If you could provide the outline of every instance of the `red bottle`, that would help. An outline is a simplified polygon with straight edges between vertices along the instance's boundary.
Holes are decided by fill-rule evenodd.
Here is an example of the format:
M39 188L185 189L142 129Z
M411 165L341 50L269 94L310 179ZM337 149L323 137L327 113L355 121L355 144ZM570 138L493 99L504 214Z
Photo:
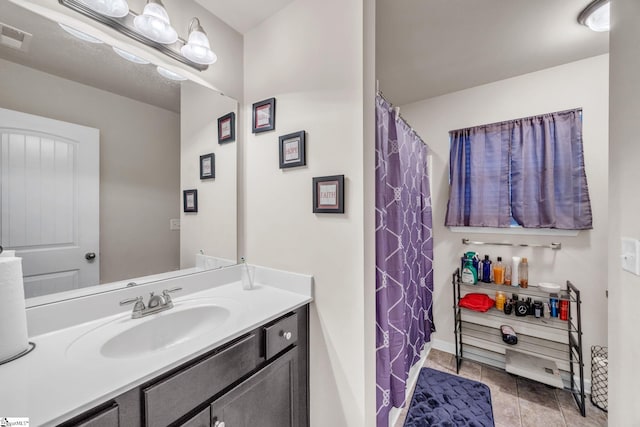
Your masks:
M560 319L565 321L568 320L569 301L565 300L561 300L560 303Z

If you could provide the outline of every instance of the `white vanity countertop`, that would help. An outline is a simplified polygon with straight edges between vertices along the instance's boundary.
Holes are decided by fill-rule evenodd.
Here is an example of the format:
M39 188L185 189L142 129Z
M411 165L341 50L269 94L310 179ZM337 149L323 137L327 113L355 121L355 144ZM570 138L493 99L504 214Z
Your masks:
M79 354L67 350L71 344L84 334L109 322L130 318L130 311L122 312L76 325L30 337L37 347L32 353L0 367L0 417L29 417L31 426L43 426L56 425L146 382L161 374L238 337L265 323L312 301L311 292L311 279L308 275L310 286L300 286L301 292L294 291L291 286L276 287L257 283L253 290L243 290L240 280L181 296L177 293L174 297L174 309L195 299L227 307L231 314L223 324L202 335L197 336L185 342L143 356L114 359L101 356L98 351ZM171 313L171 309L164 312L129 322L140 322L155 316Z

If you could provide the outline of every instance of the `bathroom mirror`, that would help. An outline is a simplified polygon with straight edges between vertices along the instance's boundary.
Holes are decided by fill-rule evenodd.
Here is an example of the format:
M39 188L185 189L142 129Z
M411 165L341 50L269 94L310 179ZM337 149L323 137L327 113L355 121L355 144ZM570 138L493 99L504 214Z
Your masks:
M161 76L153 64L138 64L123 59L107 44L82 40L62 29L59 24L5 0L0 0L0 206L0 244L7 250L15 249L22 259L28 305L97 292L151 280L232 264L236 262L236 171L237 141L218 144L218 118L229 114L237 116L237 101L190 81L179 82ZM184 212L183 190L197 190L197 212Z

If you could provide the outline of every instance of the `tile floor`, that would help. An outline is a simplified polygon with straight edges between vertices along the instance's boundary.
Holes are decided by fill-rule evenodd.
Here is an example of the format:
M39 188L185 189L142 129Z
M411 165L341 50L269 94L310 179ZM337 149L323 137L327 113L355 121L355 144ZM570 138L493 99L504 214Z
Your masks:
M565 390L561 390L509 374L504 371L485 366L468 361L464 361L461 366L460 375L464 377L482 382L490 387L492 399L494 420L496 427L592 427L607 426L607 417L606 413L592 405L587 396L586 418L581 416L571 394ZM429 354L424 366L446 372L455 374L455 360L452 354L432 349ZM407 407L402 413L395 427L402 427L406 416Z

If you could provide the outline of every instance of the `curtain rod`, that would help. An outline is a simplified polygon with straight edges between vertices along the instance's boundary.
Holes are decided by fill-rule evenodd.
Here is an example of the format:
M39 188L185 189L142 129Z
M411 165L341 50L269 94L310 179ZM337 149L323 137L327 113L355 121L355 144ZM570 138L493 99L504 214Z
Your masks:
M577 107L575 108L548 113L545 113L512 119L485 124L483 124L451 130L450 129L449 133L453 132L457 132L461 131L475 128L479 128L497 125L501 124L514 122L516 121L527 120L549 115L555 114L559 114L577 111L582 115L582 107Z
M547 245L541 244L526 244L528 243L519 244L503 242L492 242L494 243L487 242L471 241L467 238L462 238L462 243L465 245L486 245L505 246L520 247L543 248L549 248L555 250L561 250L562 244L553 242Z

